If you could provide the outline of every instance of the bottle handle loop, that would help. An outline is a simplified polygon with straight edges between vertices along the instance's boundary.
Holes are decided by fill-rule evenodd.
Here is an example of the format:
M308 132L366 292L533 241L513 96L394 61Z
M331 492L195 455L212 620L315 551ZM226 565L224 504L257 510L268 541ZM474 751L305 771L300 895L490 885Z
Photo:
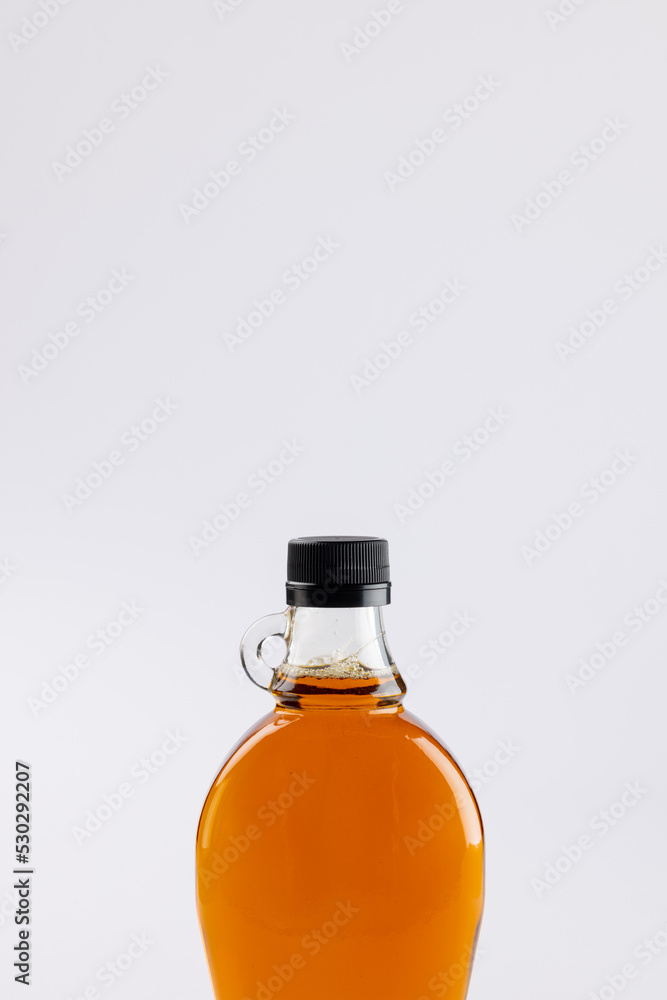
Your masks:
M287 642L291 625L290 608L283 612L264 616L252 624L243 635L240 645L240 657L243 668L251 681L257 686L265 690L269 689L276 670L265 662L262 655L262 646L269 637L279 637Z

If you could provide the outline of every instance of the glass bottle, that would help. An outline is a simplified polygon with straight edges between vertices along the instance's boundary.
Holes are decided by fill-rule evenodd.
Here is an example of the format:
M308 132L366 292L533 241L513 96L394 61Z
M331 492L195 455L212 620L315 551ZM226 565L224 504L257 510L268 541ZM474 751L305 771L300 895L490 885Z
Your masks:
M272 693L276 707L243 737L229 755L207 796L197 833L197 892L198 912L216 1000L354 1000L430 1000L435 997L462 1000L466 996L483 908L484 877L482 824L476 800L458 764L435 734L402 707L406 688L387 646L381 612L390 594L387 542L383 539L344 537L295 538L288 547L287 611L257 621L242 638L241 659L251 679ZM272 670L262 659L262 644L269 635L283 636L287 647L282 665Z

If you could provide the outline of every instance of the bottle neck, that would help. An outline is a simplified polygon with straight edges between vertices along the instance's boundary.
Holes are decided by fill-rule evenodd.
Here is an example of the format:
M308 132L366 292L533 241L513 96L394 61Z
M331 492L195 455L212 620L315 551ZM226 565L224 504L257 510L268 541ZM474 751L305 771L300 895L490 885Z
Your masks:
M298 708L313 707L381 707L399 704L406 690L392 657L386 640L381 607L331 608L291 607L288 612L290 620L285 658L275 675L270 689L281 706Z

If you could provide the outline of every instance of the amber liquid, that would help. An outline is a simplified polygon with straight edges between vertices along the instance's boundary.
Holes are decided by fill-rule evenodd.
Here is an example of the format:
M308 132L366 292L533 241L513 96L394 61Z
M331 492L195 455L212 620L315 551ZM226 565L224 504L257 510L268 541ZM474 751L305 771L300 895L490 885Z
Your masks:
M210 790L202 813L197 840L198 909L216 1000L393 1000L464 1000L483 907L483 830L475 799L457 764L435 736L400 706L401 679L365 680L321 678L293 679L279 676L272 689L279 699L275 712L261 720L233 751Z

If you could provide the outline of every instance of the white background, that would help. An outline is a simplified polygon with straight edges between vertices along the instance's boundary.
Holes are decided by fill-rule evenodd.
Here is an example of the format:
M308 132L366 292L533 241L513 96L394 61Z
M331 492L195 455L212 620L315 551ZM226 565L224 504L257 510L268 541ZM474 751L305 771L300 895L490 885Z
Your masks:
M28 0L4 0L1 24L4 168L0 249L5 308L0 394L4 426L0 594L3 636L0 978L8 995L24 996L12 973L13 761L30 761L34 787L34 1000L77 998L95 983L115 1000L209 998L211 993L194 907L193 840L202 800L229 747L272 703L237 674L237 640L251 620L282 608L286 542L299 534L376 534L389 538L395 591L385 619L397 664L423 666L406 704L438 731L468 771L486 775L479 795L488 837L488 901L471 1000L585 1000L616 995L605 979L632 961L638 974L622 991L628 998L658 998L667 982L667 952L643 962L633 950L665 928L664 678L667 617L667 588L664 364L666 266L639 274L633 295L614 290L666 242L664 94L666 11L661 0L587 0L557 21L556 2L406 0L389 25L357 53L341 49L384 3L244 0L228 14L205 1L71 0L26 42L12 40L41 8ZM323 237L341 246L247 339L231 351L224 338ZM169 729L188 740L81 846L72 832L161 745ZM122 268L133 277L121 294L37 371L37 355ZM234 157L241 173L189 223L180 206ZM109 990L95 972L126 949L133 934L146 934L152 945ZM423 333L408 325L411 314L434 299L448 278L467 288ZM432 667L418 651L466 610L477 621ZM80 164L57 178L55 164L106 116L116 127ZM144 611L101 656L85 645L133 599ZM251 163L237 152L244 139L268 125L277 107L295 118ZM437 126L447 139L392 191L387 176ZM242 491L250 504L196 556L192 539ZM119 448L125 461L82 502L68 503L78 480ZM566 680L620 629L628 642L573 692ZM604 837L590 823L620 798L627 782L640 782L642 796ZM455 453L455 472L418 510L401 514L411 492ZM534 883L585 833L595 845L549 889ZM146 75L148 66L167 76L125 119L109 110ZM483 423L490 407L510 415L468 461L454 447ZM351 380L405 329L413 341L366 386ZM279 456L285 440L305 450L260 494L248 479ZM618 310L565 358L556 351L610 297ZM159 397L177 409L134 451L125 432L150 416ZM63 666L87 650L91 663L48 704L34 708ZM575 166L610 117L625 127L585 170ZM465 121L442 115L474 93L481 75L496 89ZM632 457L604 494L589 482L611 467L617 448ZM574 181L551 199L542 187L566 168ZM551 519L578 501L582 515L561 531ZM501 769L492 762L502 739L520 748ZM529 225L516 220L541 191L542 207ZM645 624L625 621L649 601ZM544 553L528 552L550 525Z

